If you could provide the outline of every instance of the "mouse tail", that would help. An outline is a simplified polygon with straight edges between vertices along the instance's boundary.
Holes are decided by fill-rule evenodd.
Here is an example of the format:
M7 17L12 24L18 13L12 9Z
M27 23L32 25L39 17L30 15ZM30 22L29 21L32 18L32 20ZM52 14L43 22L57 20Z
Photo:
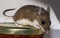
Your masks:
M15 8L13 9L8 9L3 11L3 15L8 17L12 17L14 16L9 16L5 14L6 12L10 11L15 10Z

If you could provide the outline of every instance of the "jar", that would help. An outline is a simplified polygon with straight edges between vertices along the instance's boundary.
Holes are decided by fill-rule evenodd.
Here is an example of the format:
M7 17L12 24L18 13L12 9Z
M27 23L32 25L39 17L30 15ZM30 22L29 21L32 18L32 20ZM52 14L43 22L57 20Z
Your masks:
M28 28L24 28L12 27L5 27L1 26L0 29L0 38L43 38L44 32L41 30L34 29ZM15 25L12 23L13 24L6 23L4 24L0 24L1 25Z

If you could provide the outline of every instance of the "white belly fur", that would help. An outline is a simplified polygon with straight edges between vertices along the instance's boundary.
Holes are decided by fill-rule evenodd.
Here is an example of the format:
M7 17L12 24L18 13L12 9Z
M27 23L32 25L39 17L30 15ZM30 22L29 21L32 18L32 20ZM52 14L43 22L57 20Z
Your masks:
M35 18L32 23L30 20L26 19L21 19L17 21L15 25L18 27L23 27L23 25L28 25L33 26L38 29L43 29L41 30L45 32L43 28L38 22ZM18 24L17 25L17 23L18 23ZM18 25L19 24L21 25ZM38 26L37 27L37 25L38 25Z

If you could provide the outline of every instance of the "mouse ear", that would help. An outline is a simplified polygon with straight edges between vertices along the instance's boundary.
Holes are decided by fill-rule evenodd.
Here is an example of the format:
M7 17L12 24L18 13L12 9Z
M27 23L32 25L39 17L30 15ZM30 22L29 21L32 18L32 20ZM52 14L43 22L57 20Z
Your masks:
M35 10L37 15L40 15L41 12L39 7L38 6Z
M48 6L47 11L49 14L50 12L50 8Z
M43 13L45 13L49 14L50 13L46 13L49 12L50 12L50 10L48 6L47 11L42 7L34 9L36 10L36 14L39 15Z
M47 7L47 13L50 17L50 9L51 8Z
M45 13L46 10L42 7L40 8L40 12Z
M45 11L45 10L42 6L40 9L41 11Z
M42 13L44 13L46 10L42 7L34 9L36 10L36 14L39 15Z

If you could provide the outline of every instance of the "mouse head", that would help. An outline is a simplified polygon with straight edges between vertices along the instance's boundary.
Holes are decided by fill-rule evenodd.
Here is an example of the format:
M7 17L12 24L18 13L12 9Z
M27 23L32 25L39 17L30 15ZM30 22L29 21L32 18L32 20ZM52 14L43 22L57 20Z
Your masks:
M44 30L48 32L50 29L50 23L51 25L50 16L50 8L48 7L46 11L42 6L39 10L39 8L35 10L38 12L36 12L37 16L36 18L37 18L39 23L43 28Z

